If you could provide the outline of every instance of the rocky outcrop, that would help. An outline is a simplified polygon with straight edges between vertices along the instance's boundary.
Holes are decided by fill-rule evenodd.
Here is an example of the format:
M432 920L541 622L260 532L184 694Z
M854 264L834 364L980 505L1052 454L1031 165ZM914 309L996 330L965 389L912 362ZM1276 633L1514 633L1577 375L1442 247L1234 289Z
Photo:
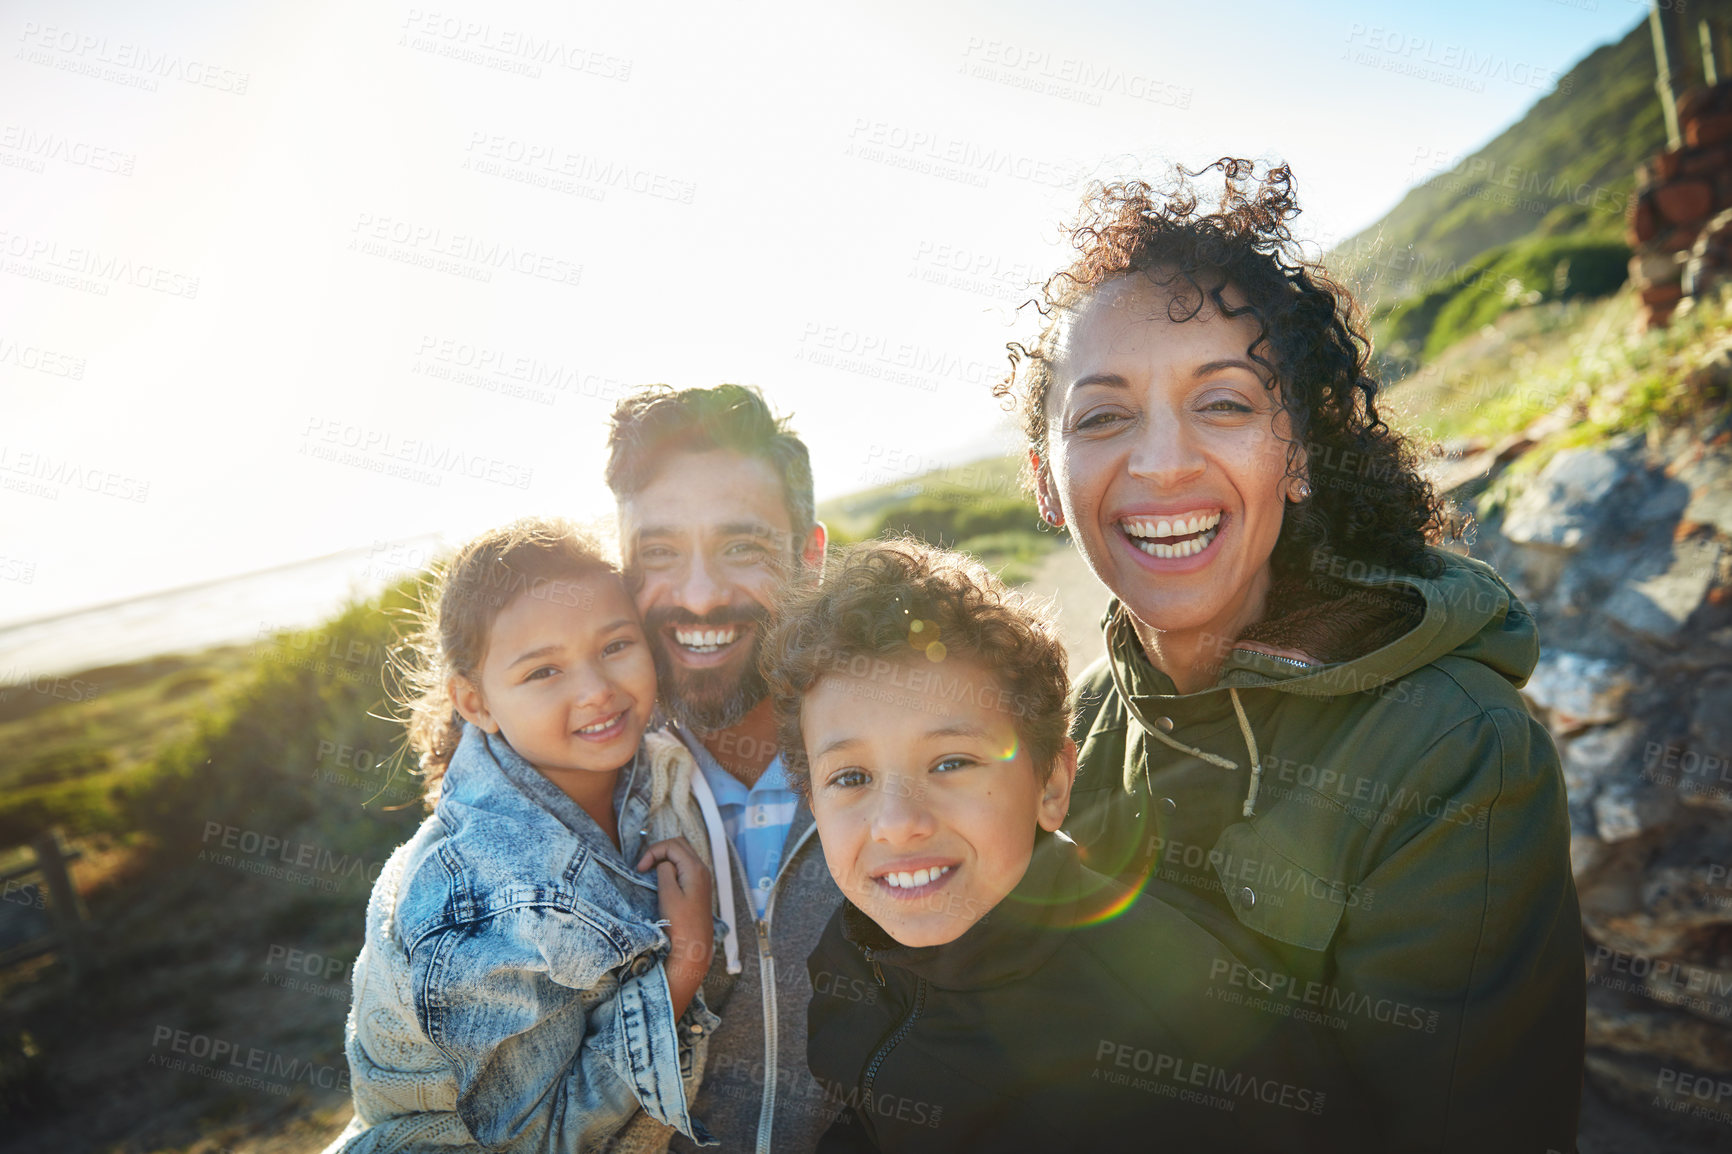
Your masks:
M1704 295L1732 274L1732 211L1732 154L1732 82L1690 89L1677 102L1683 142L1679 148L1663 152L1638 167L1636 193L1630 204L1626 238L1633 251L1629 266L1631 279L1641 296L1646 327L1665 325L1684 298Z
M1600 445L1560 450L1524 484L1509 483L1501 509L1483 510L1473 553L1495 565L1537 615L1545 650L1523 695L1559 745L1569 796L1572 860L1582 904L1590 988L1589 1071L1600 1090L1638 1108L1671 1110L1665 1091L1683 1072L1732 1078L1732 443L1718 428L1657 435L1630 434Z

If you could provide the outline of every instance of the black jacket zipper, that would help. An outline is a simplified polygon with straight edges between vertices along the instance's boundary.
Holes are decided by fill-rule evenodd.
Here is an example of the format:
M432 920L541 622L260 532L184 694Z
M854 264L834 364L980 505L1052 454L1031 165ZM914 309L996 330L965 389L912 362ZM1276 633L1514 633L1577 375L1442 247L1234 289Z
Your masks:
M924 978L918 978L913 1004L906 1018L899 1024L879 1047L868 1064L862 1084L862 1107L869 1110L864 1104L870 1093L876 1077L888 1055L907 1035L923 1011L927 985Z

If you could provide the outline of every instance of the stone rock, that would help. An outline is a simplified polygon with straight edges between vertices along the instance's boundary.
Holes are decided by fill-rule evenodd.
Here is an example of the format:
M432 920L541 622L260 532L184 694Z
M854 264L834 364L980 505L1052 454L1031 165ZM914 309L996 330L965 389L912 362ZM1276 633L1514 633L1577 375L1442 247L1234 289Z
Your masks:
M1612 723L1623 716L1625 702L1631 694L1644 686L1646 679L1641 670L1635 666L1563 650L1546 650L1542 655L1522 693L1534 704L1548 711L1554 732L1567 733L1586 726Z
M1601 988L1590 988L1587 1018L1587 1045L1614 1050L1627 1055L1655 1057L1685 1064L1698 1072L1732 1072L1732 1038L1722 1025L1650 1003L1641 997L1620 997Z
M1670 931L1693 935L1703 930L1732 924L1732 890L1726 864L1717 863L1709 865L1677 866L1649 869L1640 898L1650 918ZM1726 989L1732 994L1732 983Z
M1717 766L1705 767L1704 772L1712 767L1721 784L1732 785L1725 775L1732 773L1732 673L1718 671L1704 676L1698 688L1696 705L1692 715L1691 726L1693 734L1700 739L1703 749L1698 750L1705 762L1710 758L1717 760Z
M1705 598L1718 572L1722 546L1716 541L1683 540L1674 543L1669 555L1657 553L1635 569L1604 607L1605 615L1625 629L1647 640L1663 643L1673 642Z
M1617 777L1639 762L1639 748L1644 730L1643 723L1630 719L1618 725L1591 729L1565 743L1562 759L1563 773L1571 801L1591 802L1606 779Z
M1671 223L1686 224L1700 220L1708 216L1712 210L1713 202L1712 186L1706 181L1699 179L1681 179L1654 189L1655 204L1662 218Z
M1671 790L1636 777L1623 777L1604 783L1592 802L1598 835L1605 843L1614 843L1634 838L1663 826L1669 822L1677 808L1677 795Z
M1617 455L1602 449L1589 448L1559 451L1529 486L1513 501L1502 525L1503 536L1516 543L1572 550L1578 548L1597 521L1597 508L1624 476L1627 468Z

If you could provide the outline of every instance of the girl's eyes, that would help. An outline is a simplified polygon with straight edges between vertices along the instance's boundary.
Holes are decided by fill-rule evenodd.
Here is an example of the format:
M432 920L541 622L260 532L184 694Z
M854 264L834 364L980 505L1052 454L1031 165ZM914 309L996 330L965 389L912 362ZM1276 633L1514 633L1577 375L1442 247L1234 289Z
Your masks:
M525 681L541 680L553 675L558 672L556 668L551 666L542 666L530 671L525 677Z
M607 656L611 656L626 649L634 643L633 639L621 637L623 638L617 638L610 642L604 647L603 654Z

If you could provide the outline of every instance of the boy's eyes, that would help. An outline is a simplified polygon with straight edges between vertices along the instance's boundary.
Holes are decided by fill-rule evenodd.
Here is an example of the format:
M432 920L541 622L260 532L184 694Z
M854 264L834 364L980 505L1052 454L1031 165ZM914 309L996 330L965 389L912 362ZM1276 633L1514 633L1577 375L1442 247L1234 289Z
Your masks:
M854 788L868 783L870 778L863 770L856 768L848 768L833 774L827 780L827 786L839 788Z
M872 779L868 772L857 767L851 767L837 772L826 779L826 785L834 787L848 789L870 784ZM970 756L956 755L943 758L933 763L929 772L940 773L947 773L979 765L980 761Z

